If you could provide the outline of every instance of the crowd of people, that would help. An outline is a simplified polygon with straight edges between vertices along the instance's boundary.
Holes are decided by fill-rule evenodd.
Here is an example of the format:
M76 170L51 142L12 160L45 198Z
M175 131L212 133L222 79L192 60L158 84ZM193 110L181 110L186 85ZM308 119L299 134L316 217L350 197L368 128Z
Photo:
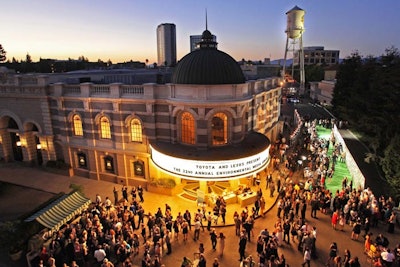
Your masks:
M336 160L340 161L343 156L341 145L336 142L332 135L329 140L319 138L316 128L320 123L325 127L331 127L332 123L328 120L308 122L304 134L303 145L289 149L285 142L277 143L272 162L272 168L265 171L265 191L260 186L260 176L256 177L257 198L253 206L244 208L240 211L235 211L233 215L235 232L238 238L239 261L241 267L265 266L287 267L283 244L294 244L303 256L303 266L309 266L317 254L316 240L318 236L316 227L310 224L306 217L309 211L312 218L320 216L331 216L332 229L339 232L346 225L353 227L349 240L365 239L365 252L369 253L373 245L381 254L373 259L375 266L388 266L400 257L400 246L393 247L381 232L374 238L370 230L382 221L388 224L388 234L393 232L396 216L393 211L394 201L389 197L376 197L370 189L353 188L351 180L344 176L342 183L342 189L332 192L325 187L325 180L335 169ZM218 224L218 218L224 225L227 207L223 197L218 197L210 211L200 207L193 213L187 211L173 211L167 203L153 212L145 211L143 205L144 199L143 188L133 186L129 192L125 185L121 188L122 198L119 197L119 191L114 187L114 201L106 197L103 202L101 196L97 195L95 202L76 220L56 232L48 246L41 249L39 266L94 266L105 267L120 266L124 267L133 266L132 260L140 256L142 267L163 267L163 256L173 253L172 241L192 242L189 238L189 232L193 231L193 242L199 241L201 231L203 237L209 235L211 249L218 252L219 257L223 257L226 237L222 229L219 233L213 226ZM276 220L273 229L264 228L260 233L254 233L254 225L257 217L264 216L265 200L264 194L268 189L270 198L276 193L278 198ZM329 249L329 258L326 266L360 266L358 257L352 255L347 248L341 255L334 240ZM307 167L313 174L304 184L292 180L291 174L298 169L300 150L307 149ZM197 266L205 267L207 261L204 255L204 243L199 242ZM248 242L254 239L257 249L249 255L246 249ZM195 263L188 257L183 257L181 267L191 267ZM213 267L221 266L217 256L211 263ZM330 146L334 148L333 154L327 153Z
M371 237L373 235L370 231L372 227L377 227L379 222L387 224L387 233L393 233L396 221L396 215L394 211L395 203L391 197L376 197L370 188L363 189L359 188L353 188L352 180L347 177L343 177L341 190L333 192L326 188L326 177L331 178L338 160L345 161L342 144L336 142L332 134L329 139L319 138L316 128L319 125L326 128L330 128L334 122L329 120L322 120L306 123L303 142L297 150L285 151L280 150L275 157L274 169L280 173L287 174L281 190L278 190L279 198L277 202L277 220L267 241L263 238L269 229L264 230L259 236L257 242L257 252L260 266L284 266L279 259L277 251L271 254L270 249L272 239L272 248L280 247L283 241L290 245L290 241L297 242L297 248L303 255L303 266L309 266L312 259L317 257L316 241L317 237L317 228L309 224L307 219L308 209L312 218L318 218L318 213L331 217L332 230L343 230L345 225L352 228L350 240L359 240L360 236L365 239L365 253L368 254L371 245L378 248L380 254L370 259L375 266L390 266L395 260L400 261L400 252L399 245L391 249L388 240L381 232L373 243ZM326 265L335 267L344 266L348 267L361 266L358 256L352 256L349 249L344 250L344 254L340 256L336 242L332 242L329 252L329 258ZM303 185L293 182L290 177L290 173L295 171L298 164L297 160L303 148L306 148L308 153L307 166L313 174ZM284 170L278 167L282 161ZM333 152L327 153L331 145Z
M329 139L319 138L316 128L319 125L329 129L334 122L326 120L308 122L303 146L309 149L308 167L314 175L305 185L303 190L296 190L289 185L285 190L285 196L277 203L283 207L278 207L278 219L282 209L284 213L284 218L292 221L293 217L297 218L297 213L300 208L300 221L292 225L291 232L296 235L296 228L299 239L299 246L304 254L304 264L309 265L310 259L308 254L315 255L315 229L310 228L310 231L302 231L307 226L305 205L310 205L310 217L317 218L317 211L331 216L332 230L343 230L345 224L352 228L350 240L359 240L361 235L365 241L365 254L369 253L372 246L377 247L381 254L370 259L375 266L391 266L395 259L400 260L399 244L394 249L390 249L388 240L382 233L378 234L374 243L372 240L371 227L377 227L379 222L387 224L387 233L393 233L396 220L396 215L394 211L395 203L391 197L375 196L370 188L353 188L353 183L347 177L343 177L341 190L331 191L326 188L325 180L335 171L337 160L343 161L345 156L343 152L342 144L336 143L333 133ZM337 245L334 241L329 249L329 258L326 266L360 266L358 256L352 257L348 249L344 250L344 255L339 255ZM328 154L329 146L332 146L332 152Z

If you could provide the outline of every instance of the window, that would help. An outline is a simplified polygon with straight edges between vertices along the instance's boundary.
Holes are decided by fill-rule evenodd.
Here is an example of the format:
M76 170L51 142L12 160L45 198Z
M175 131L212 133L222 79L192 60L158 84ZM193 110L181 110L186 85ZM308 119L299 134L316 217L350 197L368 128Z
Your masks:
M264 125L265 119L265 111L261 108L263 107L258 107L257 112L257 126L260 130Z
M188 112L184 112L181 117L181 139L182 143L191 144L195 144L195 125L193 116Z
M228 130L227 123L227 118L226 114L222 113L216 113L212 119L211 126L212 140L212 144L215 145L219 145L226 144L227 142L227 128Z
M130 121L130 125L131 141L134 142L142 142L142 126L140 120L136 118L135 118Z
M111 134L110 123L107 117L104 116L100 118L100 137L103 139L111 139Z
M73 118L73 132L75 136L83 136L83 130L82 121L79 115L74 115Z
M114 172L113 159L111 156L108 156L104 157L104 162L105 170L109 172Z
M87 164L86 155L83 153L79 153L77 154L78 156L78 162L79 168L87 168Z

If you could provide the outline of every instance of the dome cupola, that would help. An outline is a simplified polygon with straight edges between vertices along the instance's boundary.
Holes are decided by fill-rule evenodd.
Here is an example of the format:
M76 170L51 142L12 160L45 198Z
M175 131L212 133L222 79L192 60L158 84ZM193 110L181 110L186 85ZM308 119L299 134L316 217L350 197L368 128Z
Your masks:
M179 84L200 84L204 85L209 84L240 84L246 82L242 71L238 63L229 55L217 49L217 42L213 41L213 37L210 31L207 28L202 35L202 39L199 43L198 49L195 50L185 56L180 60L175 68L172 78L172 83Z

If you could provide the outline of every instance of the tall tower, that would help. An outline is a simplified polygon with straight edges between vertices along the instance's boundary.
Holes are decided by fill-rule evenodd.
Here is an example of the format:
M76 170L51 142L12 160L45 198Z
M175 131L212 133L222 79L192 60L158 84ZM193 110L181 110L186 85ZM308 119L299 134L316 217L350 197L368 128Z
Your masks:
M302 37L305 30L304 27L304 19L305 11L297 6L286 12L287 18L287 26L285 32L287 35L285 51L284 60L284 64L283 68L282 77L285 78L286 72L286 65L287 61L288 53L291 53L291 58L293 59L291 76L292 74L292 78L294 74L294 69L295 65L294 58L295 53L297 53L299 59L298 64L300 75L300 94L304 94L305 88L304 58L304 54L303 43Z
M175 24L169 23L166 23L158 25L157 30L157 54L158 60L157 64L160 66L174 66L177 62L176 39L176 28Z

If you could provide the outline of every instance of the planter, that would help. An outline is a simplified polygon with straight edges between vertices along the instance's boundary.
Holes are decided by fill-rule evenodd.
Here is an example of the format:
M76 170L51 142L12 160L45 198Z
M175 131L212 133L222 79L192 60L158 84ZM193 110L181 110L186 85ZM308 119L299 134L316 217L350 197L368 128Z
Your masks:
M172 196L174 193L174 188L170 188L154 185L149 184L148 183L147 188L148 191L153 193L167 195Z
M172 196L177 194L181 192L182 190L182 186L176 186L172 188L164 187L156 185L151 184L147 184L147 191L149 192L166 195Z

